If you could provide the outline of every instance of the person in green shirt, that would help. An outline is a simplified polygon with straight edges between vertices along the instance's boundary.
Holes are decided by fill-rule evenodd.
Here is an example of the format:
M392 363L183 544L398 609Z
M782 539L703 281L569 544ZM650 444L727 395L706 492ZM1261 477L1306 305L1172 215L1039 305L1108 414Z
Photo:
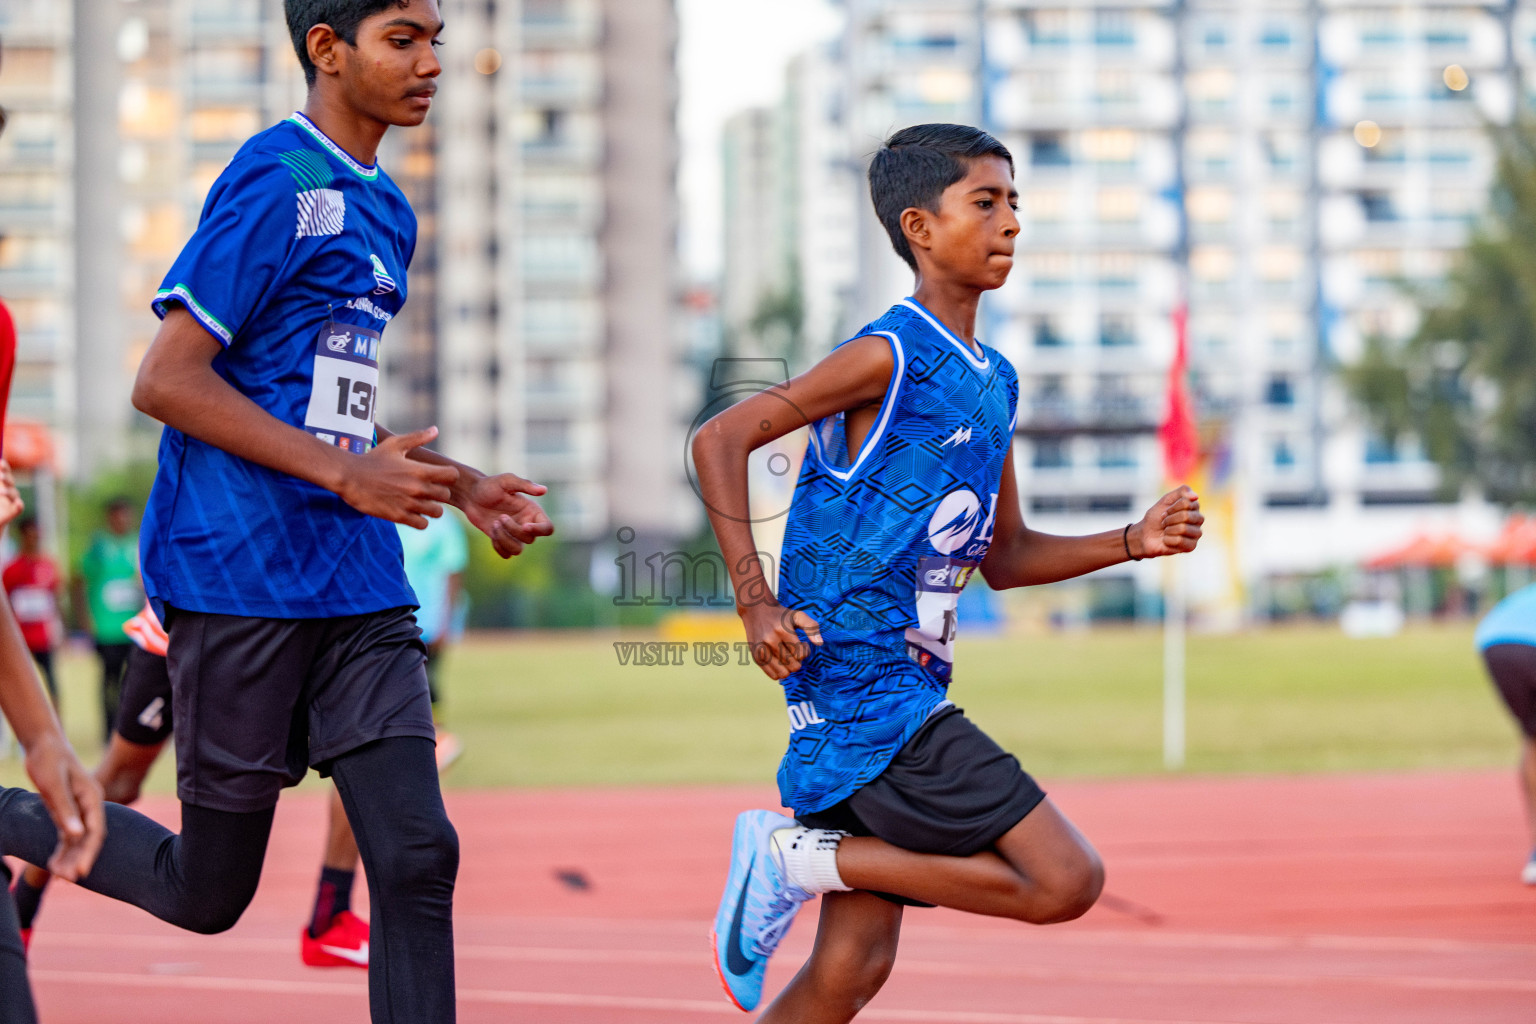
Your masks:
M110 742L120 701L123 675L132 644L123 627L145 603L139 572L139 555L137 531L133 529L132 508L128 500L118 497L108 502L105 508L107 529L96 533L81 563L77 583L84 600L77 598L76 605L82 618L81 624L94 641L102 666L101 695L105 741Z

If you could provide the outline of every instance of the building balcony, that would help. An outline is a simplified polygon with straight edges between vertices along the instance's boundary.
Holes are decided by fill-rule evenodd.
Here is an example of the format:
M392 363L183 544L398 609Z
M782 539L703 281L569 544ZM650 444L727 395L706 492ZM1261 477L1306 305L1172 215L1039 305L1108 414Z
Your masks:
M540 166L559 165L578 166L584 168L593 168L601 164L604 148L600 137L586 138L525 139L520 149L526 162Z
M50 202L8 202L0 194L0 223L8 233L14 233L19 229L32 229L53 227L58 223L63 212L62 204ZM0 192L3 192L3 178L0 178Z
M60 355L62 332L55 328L19 331L17 342L17 360L23 362L50 363L56 360Z
M188 24L190 37L198 43L227 42L235 41L244 42L261 41L264 31L260 11L233 12L199 11L194 3Z
M602 19L594 12L576 12L567 10L559 13L534 13L525 11L521 23L521 45L528 50L551 49L586 49L595 46L603 35Z
M520 79L521 101L530 105L550 104L565 107L593 106L600 102L602 94L602 80L600 75L595 74L554 74L546 75L526 74Z
M1023 436L1046 437L1073 435L1127 435L1156 432L1158 421L1152 410L1152 403L1136 395L1113 395L1082 400L1063 396L1037 397L1026 402L1021 409L1016 431Z
M25 168L52 167L60 157L54 138L44 138L28 139L18 137L7 141L0 157L0 161L9 166Z
M188 106L236 104L258 106L264 98L264 85L259 79L199 77L193 77L190 82L187 97Z

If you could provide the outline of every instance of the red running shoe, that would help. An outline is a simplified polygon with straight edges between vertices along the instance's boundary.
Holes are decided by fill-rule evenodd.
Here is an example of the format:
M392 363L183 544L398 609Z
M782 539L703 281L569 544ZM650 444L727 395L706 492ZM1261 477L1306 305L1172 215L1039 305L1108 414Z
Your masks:
M318 937L311 937L307 927L301 928L301 957L304 964L314 967L357 967L367 969L369 960L369 925L350 911L343 911L334 917L330 927Z

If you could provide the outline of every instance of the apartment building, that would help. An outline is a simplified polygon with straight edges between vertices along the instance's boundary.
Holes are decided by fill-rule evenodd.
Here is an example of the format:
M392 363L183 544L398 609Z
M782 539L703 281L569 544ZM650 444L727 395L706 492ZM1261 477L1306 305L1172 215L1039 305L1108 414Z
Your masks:
M683 364L676 248L675 18L670 0L444 0L444 69L436 109L423 127L389 135L379 158L416 207L420 229L409 302L385 345L382 421L403 426L441 425L443 448L469 462L514 470L552 486L549 503L566 539L593 540L622 525L659 540L690 532L698 525L681 455L697 388ZM303 105L304 86L278 0L16 0L0 6L0 99L13 113L0 153L0 290L16 314L22 335L13 409L54 426L70 473L79 476L153 451L155 427L132 412L128 398L133 373L156 328L148 300L196 222L207 189L244 139Z
M1164 487L1156 437L1178 308L1187 303L1192 380L1211 458L1206 490L1226 495L1231 537L1213 546L1208 575L1263 579L1351 563L1423 524L1454 523L1472 534L1492 531L1498 513L1475 498L1438 505L1438 475L1410 438L1391 446L1368 431L1332 372L1357 356L1369 335L1405 335L1414 325L1414 306L1401 281L1435 282L1483 209L1494 164L1483 122L1503 123L1535 97L1536 12L1516 3L1369 3L1344 0L1199 0L1104 3L1019 0L847 0L843 58L850 154L868 154L894 127L954 119L986 126L1009 146L1017 161L1022 232L1013 278L985 302L981 334L1019 367L1022 393L1016 465L1028 515L1040 526L1072 532L1120 525ZM875 310L910 287L910 278L861 202L858 308ZM1120 569L1146 593L1158 588L1156 569Z

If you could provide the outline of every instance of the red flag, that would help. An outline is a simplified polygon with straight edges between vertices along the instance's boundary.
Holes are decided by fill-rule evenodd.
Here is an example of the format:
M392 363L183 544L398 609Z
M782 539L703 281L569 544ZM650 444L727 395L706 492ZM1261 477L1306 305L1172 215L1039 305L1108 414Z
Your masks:
M1174 359L1169 371L1164 419L1159 429L1165 473L1168 479L1176 483L1186 482L1193 472L1199 460L1199 435L1188 385L1188 309L1182 302L1173 312L1176 346Z

